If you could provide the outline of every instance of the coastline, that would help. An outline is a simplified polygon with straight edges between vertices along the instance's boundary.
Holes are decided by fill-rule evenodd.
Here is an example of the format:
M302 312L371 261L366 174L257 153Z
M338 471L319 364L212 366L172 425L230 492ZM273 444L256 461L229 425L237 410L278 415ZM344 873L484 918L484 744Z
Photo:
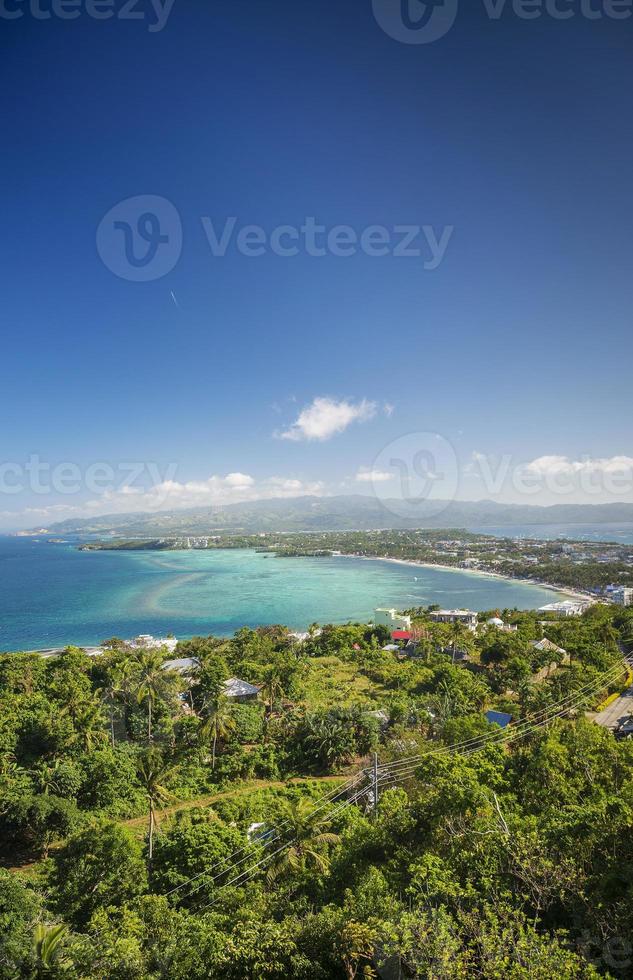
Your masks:
M596 602L595 596L565 587L555 585L532 578L514 578L500 573L477 568L456 568L455 566L434 562L389 557L371 556L342 552L332 557L353 558L371 561L382 561L420 568L439 569L464 575L477 575L490 578L495 578L510 583L531 585L547 589L565 596L584 602L590 601Z

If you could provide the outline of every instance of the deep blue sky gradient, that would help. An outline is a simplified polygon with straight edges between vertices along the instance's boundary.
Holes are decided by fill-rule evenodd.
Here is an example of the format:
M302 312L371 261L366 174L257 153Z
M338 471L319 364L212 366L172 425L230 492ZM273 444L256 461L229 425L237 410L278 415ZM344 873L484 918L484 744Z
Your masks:
M337 484L371 461L386 441L414 428L437 431L453 441L465 460L473 450L531 458L544 454L607 456L631 452L633 137L631 114L633 20L522 21L509 12L492 23L479 3L464 3L452 32L432 45L400 45L378 28L369 2L249 0L204 3L178 0L162 33L148 33L146 22L0 20L3 96L2 373L1 459L20 461L33 452L50 461L178 460L180 479L196 479L237 470L261 477L279 474ZM313 215L325 224L456 226L441 268L425 273L420 259L343 257L211 256L200 223L201 214L271 228ZM182 217L185 248L176 269L156 282L136 283L117 278L101 262L94 242L101 217L119 201L140 194L160 194L173 202ZM396 410L324 444L282 442L271 435L317 395L392 402ZM15 509L33 502L26 494L5 504Z

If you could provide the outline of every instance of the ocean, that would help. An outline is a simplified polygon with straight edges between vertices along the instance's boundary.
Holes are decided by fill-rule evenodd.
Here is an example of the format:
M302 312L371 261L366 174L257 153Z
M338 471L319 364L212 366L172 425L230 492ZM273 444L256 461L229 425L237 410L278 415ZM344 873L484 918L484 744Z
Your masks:
M490 527L481 526L468 528L473 532L500 537L525 538L533 538L551 540L562 538L595 542L612 542L620 544L633 544L633 524L606 524L541 524L509 525Z
M230 635L241 627L280 623L302 630L313 622L342 623L350 620L369 621L376 606L403 608L434 603L451 607L469 607L473 609L535 608L560 597L550 589L463 572L352 558L281 558L246 550L162 552L81 552L72 544L55 544L39 539L0 537L0 652L62 646L68 644L95 645L112 636L130 638L140 633L171 634L183 638L195 635Z

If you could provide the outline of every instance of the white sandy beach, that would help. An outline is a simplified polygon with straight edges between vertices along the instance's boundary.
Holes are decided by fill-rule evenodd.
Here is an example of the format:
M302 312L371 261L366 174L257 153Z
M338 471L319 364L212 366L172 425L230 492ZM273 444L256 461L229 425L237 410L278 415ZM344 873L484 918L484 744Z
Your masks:
M548 589L563 596L587 602L589 600L596 602L595 597L572 589L554 585L531 578L515 578L498 573L481 569L470 569L458 568L440 563L426 562L410 559L402 559L390 557L369 556L357 554L341 554L334 557L354 558L372 561L382 561L420 568L439 569L467 576L474 575L498 579L511 583L532 585Z

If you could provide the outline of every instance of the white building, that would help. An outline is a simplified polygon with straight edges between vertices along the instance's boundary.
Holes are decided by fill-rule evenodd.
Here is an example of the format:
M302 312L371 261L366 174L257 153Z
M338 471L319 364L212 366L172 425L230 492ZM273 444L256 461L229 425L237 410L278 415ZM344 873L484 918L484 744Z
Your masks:
M497 617L493 617L487 620L487 626L493 627L501 631L506 632L518 632L518 626L511 624L506 624L501 618Z
M552 613L562 617L577 616L582 614L589 605L589 603L581 600L578 601L566 600L564 601L552 603L539 608L538 612Z
M430 613L430 617L434 622L449 623L460 623L472 630L475 630L477 626L477 613L470 610L465 610L437 610Z
M133 648L154 649L164 648L171 652L175 651L178 641L175 637L157 638L149 634L142 634L129 641L128 645Z
M611 592L611 597L615 603L624 606L629 606L633 605L633 588L625 587L619 587Z
M411 630L411 617L399 613L394 609L377 608L374 612L374 623L377 625L383 625L388 627L392 630Z

